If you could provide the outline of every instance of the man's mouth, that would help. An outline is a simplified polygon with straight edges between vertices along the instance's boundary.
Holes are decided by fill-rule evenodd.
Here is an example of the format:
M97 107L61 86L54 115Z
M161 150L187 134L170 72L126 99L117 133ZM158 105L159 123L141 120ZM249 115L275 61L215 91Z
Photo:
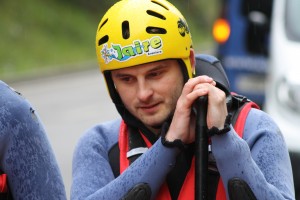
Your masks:
M144 112L149 113L147 114L152 114L158 110L159 104L160 103L156 103L156 104L147 105L139 106L139 110L140 109Z

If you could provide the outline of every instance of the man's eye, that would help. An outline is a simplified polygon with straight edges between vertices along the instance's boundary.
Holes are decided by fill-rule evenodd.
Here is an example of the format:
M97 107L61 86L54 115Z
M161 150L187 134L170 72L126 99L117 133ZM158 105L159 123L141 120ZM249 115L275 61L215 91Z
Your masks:
M126 82L130 80L127 76L126 78L122 78L121 80Z
M121 81L125 82L129 82L133 80L132 79L131 77L123 77L122 76Z
M157 77L161 75L163 73L159 72L153 72L148 75L151 77Z

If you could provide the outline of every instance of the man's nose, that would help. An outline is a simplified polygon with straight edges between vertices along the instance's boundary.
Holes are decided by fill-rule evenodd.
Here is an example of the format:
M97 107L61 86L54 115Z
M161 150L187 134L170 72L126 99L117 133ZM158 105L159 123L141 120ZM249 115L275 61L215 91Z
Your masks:
M149 99L152 95L153 94L153 90L151 86L151 84L150 84L145 81L140 81L138 85L137 92L137 96L140 100L141 101L145 101L149 100Z

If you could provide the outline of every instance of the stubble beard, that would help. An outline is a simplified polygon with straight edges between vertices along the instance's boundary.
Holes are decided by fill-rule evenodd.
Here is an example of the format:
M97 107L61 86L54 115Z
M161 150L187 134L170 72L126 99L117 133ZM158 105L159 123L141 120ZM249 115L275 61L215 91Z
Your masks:
M172 120L173 114L174 114L177 102L178 99L181 94L181 89L179 93L179 91L174 92L170 99L171 99L169 103L167 102L165 102L165 108L164 108L166 112L164 113L157 113L162 116L157 116L157 117L162 119L155 121L156 120L147 119L148 115L146 118L140 117L140 119L146 126L156 130L158 129L160 130L163 124L166 122L170 121L171 118ZM154 116L150 116L150 118L156 117Z

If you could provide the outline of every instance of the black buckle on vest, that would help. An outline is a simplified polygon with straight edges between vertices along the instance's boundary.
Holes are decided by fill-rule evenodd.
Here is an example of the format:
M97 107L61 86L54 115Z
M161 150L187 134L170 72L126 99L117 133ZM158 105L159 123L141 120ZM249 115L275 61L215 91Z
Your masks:
M228 181L228 191L230 200L242 200L240 199L247 200L257 200L253 192L247 183L243 180L239 178L233 178Z
M136 185L120 200L150 200L152 192L150 186L146 183L140 183Z

